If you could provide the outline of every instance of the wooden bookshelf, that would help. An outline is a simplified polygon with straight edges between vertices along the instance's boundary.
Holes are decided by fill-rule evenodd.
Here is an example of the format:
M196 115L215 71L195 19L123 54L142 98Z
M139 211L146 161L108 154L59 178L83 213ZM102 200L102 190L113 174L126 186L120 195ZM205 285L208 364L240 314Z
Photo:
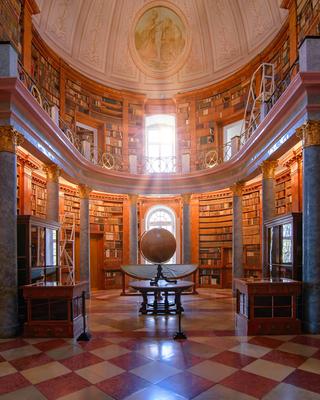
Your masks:
M128 147L129 165L131 157L136 158L137 168L137 173L141 172L138 166L144 154L144 142L143 138L144 120L144 109L142 104L128 103Z
M107 128L105 132L105 149L106 153L111 154L116 159L114 160L119 159L122 161L123 151L123 133L118 125L111 124L107 124Z
M60 74L59 67L55 67L51 57L42 55L38 48L32 45L32 64L31 68L33 77L36 82L43 91L48 100L59 107L60 103Z
M41 218L46 218L47 210L47 196L46 181L43 179L33 176L32 179L32 186L31 205L32 215L37 216Z
M228 274L227 268L231 271L232 259L232 194L228 191L222 191L211 195L200 197L199 202L199 285L205 284L209 286L216 285L220 287L228 287L231 283L230 271ZM220 275L219 279L216 277Z
M255 276L256 277L261 277L260 233L261 209L261 193L260 195L261 185L256 185L256 186L244 188L244 192L242 198L243 226L243 255L244 273L245 277Z
M191 147L191 136L190 115L191 109L190 102L183 102L177 105L176 115L177 137L178 147L177 145L178 163L183 164L183 157L189 157L189 167L190 169Z
M17 215L21 214L21 200L22 202L21 189L22 185L21 184L22 174L21 169L21 165L18 161L17 164L17 190L16 194L17 200Z
M306 35L319 36L320 32L319 30L320 20L320 1L300 0L297 3L297 19L298 41L300 45L304 38Z
M280 215L285 214L291 212L292 208L292 202L291 179L290 172L289 170L284 173L276 177L275 192L275 201L276 215Z
M80 199L75 190L73 193L65 192L64 195L64 213L71 213L75 215L75 221L76 229L79 230L80 222ZM72 223L71 219L70 219L69 223Z

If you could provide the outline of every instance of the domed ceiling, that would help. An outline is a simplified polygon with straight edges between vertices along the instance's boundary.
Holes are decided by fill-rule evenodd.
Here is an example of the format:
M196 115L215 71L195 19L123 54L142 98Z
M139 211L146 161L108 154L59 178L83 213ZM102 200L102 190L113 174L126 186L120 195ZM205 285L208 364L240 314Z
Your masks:
M280 29L286 16L285 10L280 9L280 0L155 0L38 0L41 13L34 17L34 23L42 38L67 62L82 73L108 86L147 94L148 97L159 98L169 97L177 93L205 86L230 75L259 53L275 36Z

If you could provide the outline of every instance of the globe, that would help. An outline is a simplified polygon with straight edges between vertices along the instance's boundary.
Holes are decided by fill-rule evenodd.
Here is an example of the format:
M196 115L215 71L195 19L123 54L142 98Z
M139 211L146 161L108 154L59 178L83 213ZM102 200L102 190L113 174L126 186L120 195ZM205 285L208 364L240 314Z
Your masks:
M143 257L148 261L153 263L160 264L168 261L174 254L176 250L176 242L175 238L172 233L165 229L161 228L153 228L143 234L140 240L140 251Z

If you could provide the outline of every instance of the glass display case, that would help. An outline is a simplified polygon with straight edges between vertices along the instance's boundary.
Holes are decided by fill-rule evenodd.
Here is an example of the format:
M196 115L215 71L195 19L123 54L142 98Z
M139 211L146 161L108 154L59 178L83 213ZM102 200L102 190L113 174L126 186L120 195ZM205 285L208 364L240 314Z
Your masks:
M18 276L19 298L19 313L22 320L24 319L25 311L25 306L22 294L22 287L36 282L59 281L59 266L58 241L59 223L45 220L41 218L30 215L19 215L17 218L17 256Z
M270 277L277 278L285 278L297 280L301 280L302 276L302 213L292 213L283 216L279 216L266 221L264 226L265 232L265 236L264 251L266 251L265 259L267 260L270 273Z

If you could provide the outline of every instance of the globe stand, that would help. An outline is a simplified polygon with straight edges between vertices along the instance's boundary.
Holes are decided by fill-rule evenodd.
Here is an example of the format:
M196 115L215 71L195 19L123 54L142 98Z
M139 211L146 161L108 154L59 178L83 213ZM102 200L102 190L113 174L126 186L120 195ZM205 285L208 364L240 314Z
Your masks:
M176 284L177 282L177 280L170 280L163 275L162 266L161 264L158 264L157 269L157 273L156 277L152 280L150 282L150 286L158 286L158 284L159 280L163 280L169 283L173 283Z

